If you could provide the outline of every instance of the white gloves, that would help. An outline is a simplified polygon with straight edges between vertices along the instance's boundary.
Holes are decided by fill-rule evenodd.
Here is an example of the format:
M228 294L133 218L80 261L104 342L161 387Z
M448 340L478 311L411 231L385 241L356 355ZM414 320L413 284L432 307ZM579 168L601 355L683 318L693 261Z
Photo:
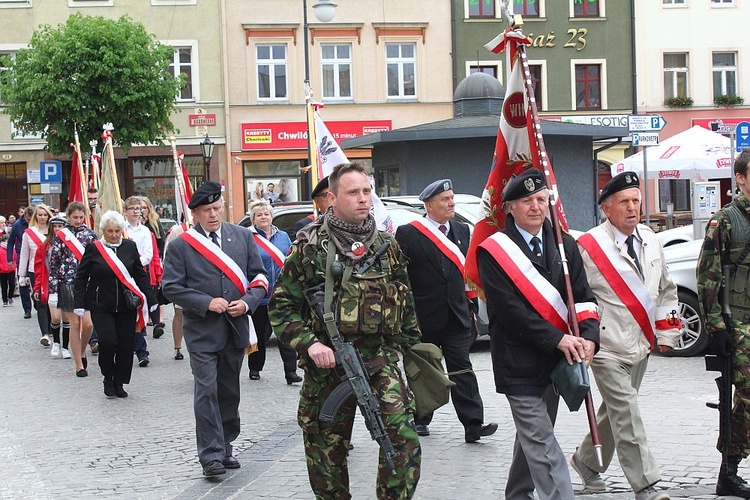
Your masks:
M83 317L85 314L85 309L79 308L77 308L73 310L74 314L79 317Z
M48 297L48 304L50 307L57 308L58 302L58 294L56 293L50 293Z
M155 304L151 306L150 305L149 312L153 312L156 311L159 306L159 304Z

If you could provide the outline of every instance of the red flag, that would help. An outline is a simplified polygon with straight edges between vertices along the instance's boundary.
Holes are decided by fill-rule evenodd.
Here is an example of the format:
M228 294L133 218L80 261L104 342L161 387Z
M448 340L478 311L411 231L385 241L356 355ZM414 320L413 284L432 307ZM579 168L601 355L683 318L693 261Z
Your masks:
M517 175L529 168L535 167L541 169L541 164L534 132L535 128L528 93L524 83L524 69L518 52L532 41L516 29L509 29L484 46L493 52L505 50L509 73L490 174L482 196L482 219L475 225L466 259L466 274L468 283L478 289L482 288L478 270L476 252L479 245L488 237L505 227L506 216L502 209L501 192L512 176ZM561 220L567 230L564 216Z
M73 149L72 166L69 186L68 203L77 202L87 203L83 189L84 184L79 174L78 161L78 154L75 147Z

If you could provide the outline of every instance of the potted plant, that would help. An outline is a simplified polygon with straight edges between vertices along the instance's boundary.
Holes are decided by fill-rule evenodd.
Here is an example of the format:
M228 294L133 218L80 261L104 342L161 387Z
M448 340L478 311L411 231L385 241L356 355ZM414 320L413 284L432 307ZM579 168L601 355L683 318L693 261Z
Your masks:
M675 97L670 97L665 99L664 104L666 107L675 108L684 108L691 107L694 102L692 98L684 96L677 96Z
M722 94L715 97L714 100L715 105L718 106L730 107L734 105L740 105L744 103L744 99L739 96L735 95Z

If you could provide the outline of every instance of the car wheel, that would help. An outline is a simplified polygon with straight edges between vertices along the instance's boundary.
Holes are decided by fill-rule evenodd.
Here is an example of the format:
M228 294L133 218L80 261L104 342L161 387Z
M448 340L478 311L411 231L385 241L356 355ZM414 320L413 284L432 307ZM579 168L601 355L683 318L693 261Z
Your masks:
M682 335L679 339L677 347L667 352L667 356L680 357L686 357L698 355L703 353L707 347L709 342L709 336L705 331L703 318L700 313L700 309L697 297L687 290L678 290L679 314L683 326Z

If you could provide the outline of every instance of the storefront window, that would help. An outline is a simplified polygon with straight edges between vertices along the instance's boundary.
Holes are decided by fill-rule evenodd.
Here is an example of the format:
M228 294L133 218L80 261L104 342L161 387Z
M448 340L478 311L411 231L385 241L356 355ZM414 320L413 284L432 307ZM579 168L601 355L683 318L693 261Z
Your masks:
M251 202L260 199L266 199L274 203L299 201L301 194L301 161L253 161L244 163L245 211Z
M400 194L399 181L399 168L387 168L385 169L378 169L376 173L376 192L379 197L397 196Z
M152 204L156 207L161 207L163 211L162 217L175 219L175 177L172 157L155 157L153 158L138 158L133 160L133 183L135 195L148 197ZM186 156L183 160L183 167L187 171L191 185L194 191L203 181L204 166L202 157L198 156L190 157Z

